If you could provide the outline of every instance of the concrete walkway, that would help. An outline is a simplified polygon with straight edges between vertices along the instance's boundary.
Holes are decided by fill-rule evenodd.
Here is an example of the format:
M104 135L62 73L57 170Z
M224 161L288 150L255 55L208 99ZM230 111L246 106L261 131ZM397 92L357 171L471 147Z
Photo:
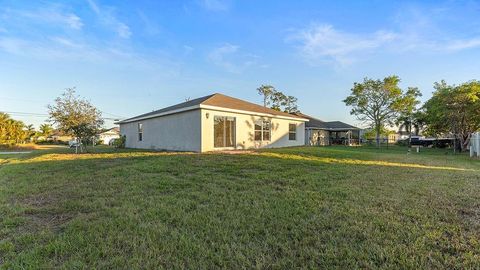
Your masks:
M16 152L13 151L9 152L0 152L0 154L18 154L31 153L31 151L24 151L18 152L18 151Z

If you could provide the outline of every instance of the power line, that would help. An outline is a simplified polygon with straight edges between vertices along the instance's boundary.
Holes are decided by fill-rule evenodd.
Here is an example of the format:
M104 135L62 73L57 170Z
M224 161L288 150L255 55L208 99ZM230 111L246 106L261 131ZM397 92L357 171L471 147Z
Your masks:
M37 113L23 112L7 111L0 111L0 112L10 114L18 115L33 116L50 116L47 114Z
M2 113L6 113L11 115L24 116L41 117L49 117L49 115L47 114L37 113L23 112L5 111L0 111ZM117 121L121 120L117 118L112 118L104 117L103 119L108 120ZM124 117L119 117L122 118Z
M5 97L0 97L0 100L4 99L6 100L10 100L26 102L31 102L38 103L38 100L21 99ZM116 114L111 113L101 110L99 110L103 113L111 116L117 118L126 118L126 117ZM16 112L19 113L21 112ZM108 118L103 118L106 119Z

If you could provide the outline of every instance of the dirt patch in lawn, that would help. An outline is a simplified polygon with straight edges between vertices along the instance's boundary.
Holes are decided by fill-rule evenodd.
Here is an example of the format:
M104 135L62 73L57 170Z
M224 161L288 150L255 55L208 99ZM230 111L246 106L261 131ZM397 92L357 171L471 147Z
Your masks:
M21 215L27 219L26 223L18 229L22 231L34 232L44 230L50 230L57 233L65 222L66 223L73 218L73 214L61 212L55 206L60 202L63 195L54 193L39 193L41 194L36 194L14 200L14 203L26 208Z
M476 228L480 227L480 205L476 205L475 207L467 209L461 209L459 212L461 218L471 225Z

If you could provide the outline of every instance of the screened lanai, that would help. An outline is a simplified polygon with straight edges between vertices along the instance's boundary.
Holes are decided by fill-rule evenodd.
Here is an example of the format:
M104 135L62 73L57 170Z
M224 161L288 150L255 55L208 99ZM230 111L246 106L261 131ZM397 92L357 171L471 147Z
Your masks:
M305 125L305 137L306 135L305 142L308 145L325 146L332 145L356 145L360 144L360 131L361 129L343 122L339 121L332 121L326 122L304 114L298 114L298 116L309 119L309 120Z

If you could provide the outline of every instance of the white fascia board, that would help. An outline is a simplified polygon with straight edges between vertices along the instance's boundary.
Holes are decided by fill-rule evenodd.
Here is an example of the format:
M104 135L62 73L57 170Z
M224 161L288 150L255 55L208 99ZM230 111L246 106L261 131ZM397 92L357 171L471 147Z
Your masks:
M310 120L303 118L299 118L283 116L270 114L262 113L255 112L242 110L232 109L222 107L207 105L202 105L201 103L200 108L203 109L207 109L211 110L228 112L244 114L250 115L254 115L267 117L284 119L298 121L308 122Z
M199 105L195 105L193 106L187 107L175 110L168 111L156 114L154 114L142 117L134 118L117 122L114 124L123 124L148 119L159 117L172 114L183 112L193 110L198 109L201 107Z
M334 131L351 130L362 130L359 128L326 128L310 127L306 127L306 129L313 130L319 130Z

